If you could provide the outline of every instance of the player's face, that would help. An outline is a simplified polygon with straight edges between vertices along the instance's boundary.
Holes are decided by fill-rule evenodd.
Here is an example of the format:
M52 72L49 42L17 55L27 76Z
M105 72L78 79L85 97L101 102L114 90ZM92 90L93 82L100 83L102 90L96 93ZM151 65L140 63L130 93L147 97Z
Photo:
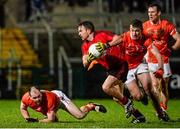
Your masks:
M82 40L86 40L89 36L90 34L90 30L86 28L83 26L79 26L78 29L78 34Z
M31 99L38 105L40 105L42 101L42 94L39 90L35 89L33 89L32 91L31 89L30 95Z
M157 7L155 5L154 7L150 7L148 8L148 12L149 20L154 23L157 23L159 20L161 13L160 11L157 11Z
M136 39L135 40L140 38L142 34L140 33L142 33L140 28L134 27L131 25L130 26L130 35L132 39Z

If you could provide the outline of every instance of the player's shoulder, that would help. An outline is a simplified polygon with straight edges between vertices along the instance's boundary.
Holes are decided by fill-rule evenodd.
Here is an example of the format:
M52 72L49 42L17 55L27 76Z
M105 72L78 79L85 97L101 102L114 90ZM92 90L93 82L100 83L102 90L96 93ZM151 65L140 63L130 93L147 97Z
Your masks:
M21 99L23 103L28 103L30 99L30 97L29 92L26 92L22 97L22 99Z
M110 33L110 35L114 34L110 31L104 30L99 30L95 32L96 37L97 36L102 35L109 35Z
M148 20L143 22L143 26L148 25L146 24L150 24L150 21Z
M164 20L161 20L161 24L165 26L169 25L173 25L173 23L166 19L162 19Z
M122 36L125 40L125 38L130 38L130 31L127 31L123 33Z
M24 98L29 98L30 96L29 97L29 92L25 92L27 93L23 93L25 94L21 97Z

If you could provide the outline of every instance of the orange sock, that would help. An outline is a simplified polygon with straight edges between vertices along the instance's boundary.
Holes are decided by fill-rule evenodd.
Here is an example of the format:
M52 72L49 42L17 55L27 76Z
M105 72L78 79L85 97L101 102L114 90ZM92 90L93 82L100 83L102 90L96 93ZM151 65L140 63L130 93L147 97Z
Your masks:
M95 107L96 106L92 104L88 104L84 106L81 106L86 109L88 111L90 111L94 109Z
M124 104L123 105L127 104L128 100L128 98L124 96L122 99L119 99L120 103Z
M161 102L160 105L161 108L165 110L167 110L167 106L162 103L164 102Z

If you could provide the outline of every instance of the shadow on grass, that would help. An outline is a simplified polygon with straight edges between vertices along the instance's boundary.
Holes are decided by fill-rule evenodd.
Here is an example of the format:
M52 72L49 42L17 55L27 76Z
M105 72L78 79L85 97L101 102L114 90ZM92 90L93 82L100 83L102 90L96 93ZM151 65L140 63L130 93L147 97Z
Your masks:
M92 123L97 123L106 122L104 121L95 121L91 120L87 121L80 121L82 120L76 121L71 121L67 120L69 121L59 121L55 123L89 123L87 124Z

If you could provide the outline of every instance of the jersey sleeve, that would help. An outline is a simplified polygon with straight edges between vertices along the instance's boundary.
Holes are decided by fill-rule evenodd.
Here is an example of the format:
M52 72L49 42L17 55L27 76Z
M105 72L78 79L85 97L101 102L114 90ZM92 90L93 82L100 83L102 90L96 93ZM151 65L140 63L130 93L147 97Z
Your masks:
M147 48L151 47L152 45L152 40L148 39L144 42L144 46Z
M102 34L103 37L104 35L104 38L108 41L112 41L112 40L114 36L114 34L108 31L104 31Z
M82 55L84 55L88 54L88 47L87 43L83 43L81 47Z
M28 97L29 97L28 93L25 93L22 98L21 101L25 107L28 107L29 103L28 105Z
M171 36L177 33L177 31L175 27L172 23L167 23L167 27L168 31Z

